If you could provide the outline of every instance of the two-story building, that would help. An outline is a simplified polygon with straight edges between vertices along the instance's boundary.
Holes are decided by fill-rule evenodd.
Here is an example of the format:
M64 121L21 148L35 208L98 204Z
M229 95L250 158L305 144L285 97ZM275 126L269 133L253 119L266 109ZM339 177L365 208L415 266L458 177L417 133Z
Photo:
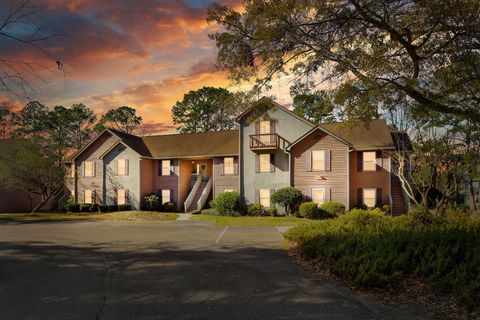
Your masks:
M135 208L141 208L143 196L158 191L163 202L176 202L178 211L189 211L204 208L210 199L225 191L238 190L247 203L259 203L266 207L271 207L270 198L274 191L286 186L294 186L303 192L307 199L320 204L327 201L340 201L348 208L363 203L370 207L389 203L396 214L405 212L407 204L398 180L392 173L389 152L395 149L392 132L384 120L373 120L369 122L314 124L296 115L286 108L268 99L262 99L237 118L239 130L201 133L162 135L140 137L108 129L103 132L69 160L71 168L66 184L77 203L130 204Z

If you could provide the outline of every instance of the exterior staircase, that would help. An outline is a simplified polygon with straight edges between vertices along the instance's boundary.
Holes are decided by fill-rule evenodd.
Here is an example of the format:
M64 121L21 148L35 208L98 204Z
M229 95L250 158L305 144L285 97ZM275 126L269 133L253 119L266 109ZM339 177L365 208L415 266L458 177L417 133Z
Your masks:
M401 183L398 177L392 174L391 179L391 186L392 208L392 214L394 215L398 215L406 213L408 211L407 208L405 199L401 184Z
M189 212L196 210L200 210L203 208L198 208L198 206L197 204L201 197L203 192L205 189L207 185L207 182L201 182L200 185L197 190L194 197L193 196L193 200L187 210Z

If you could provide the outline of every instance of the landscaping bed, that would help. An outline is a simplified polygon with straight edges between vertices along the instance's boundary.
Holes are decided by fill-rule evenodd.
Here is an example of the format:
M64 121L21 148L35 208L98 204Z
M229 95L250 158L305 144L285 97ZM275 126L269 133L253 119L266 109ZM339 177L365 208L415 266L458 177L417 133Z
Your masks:
M478 215L470 215L459 213L435 217L428 212L412 213L406 216L393 217L387 216L379 210L353 210L338 218L320 221L314 224L303 224L295 227L284 234L290 245L290 253L298 263L322 276L334 276L348 283L351 287L376 293L399 303L416 302L428 309L433 307L443 313L447 313L444 318L451 316L458 318L474 318L480 307L478 296L480 292L480 219Z
M179 216L175 213L164 213L145 211L118 211L120 212L104 213L38 213L32 214L20 213L22 214L12 213L0 214L0 220L7 221L63 221L86 220L106 220L129 221L163 221L174 220Z

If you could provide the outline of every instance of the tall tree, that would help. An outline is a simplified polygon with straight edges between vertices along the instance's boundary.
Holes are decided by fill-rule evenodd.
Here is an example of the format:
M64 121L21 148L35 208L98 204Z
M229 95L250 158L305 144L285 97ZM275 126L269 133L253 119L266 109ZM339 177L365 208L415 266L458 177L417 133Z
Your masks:
M0 108L0 139L6 139L10 137L11 131L11 123L12 113L7 109Z
M380 108L387 108L395 105L419 107L443 113L460 115L480 123L480 2L476 0L438 1L394 0L288 0L280 1L246 0L241 13L226 6L215 5L210 8L207 20L222 25L221 31L211 35L219 49L217 56L218 65L229 72L233 79L240 81L255 78L259 86L269 83L276 75L293 74L299 83L315 79L326 80L339 85L335 91L336 101L350 112L369 116Z
M13 122L16 127L15 136L19 138L27 138L38 137L36 138L44 137L46 132L46 125L48 121L48 114L49 110L46 106L37 101L30 101L18 112L14 115Z
M233 129L236 126L234 117L235 113L233 105L236 100L236 96L231 93L227 90L223 88L204 87L195 91L191 91L185 94L182 101L177 101L172 108L172 115L174 124L180 125L179 130L184 133L217 131Z
M78 150L84 146L92 137L94 132L93 127L96 120L96 117L92 110L87 107L83 104L75 104L71 106L70 111L72 118L71 128L72 132L71 142L73 147Z
M308 120L314 123L327 122L332 122L335 118L333 111L333 104L327 95L321 92L316 92L311 94L305 93L298 94L293 97L293 112L298 115L303 117Z
M112 128L126 133L131 134L136 127L141 124L142 118L136 115L136 110L133 108L127 106L123 106L116 109L110 109L107 113L102 116L100 120L96 126L96 131L101 131L107 128Z

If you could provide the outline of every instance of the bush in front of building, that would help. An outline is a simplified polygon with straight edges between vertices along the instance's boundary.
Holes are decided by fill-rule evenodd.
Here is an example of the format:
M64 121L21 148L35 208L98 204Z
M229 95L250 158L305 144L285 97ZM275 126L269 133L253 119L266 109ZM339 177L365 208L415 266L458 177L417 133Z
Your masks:
M90 212L95 213L99 211L99 205L97 204L91 204L90 211Z
M65 210L66 208L67 212L76 213L80 212L80 204L76 203L70 203L65 205Z
M130 204L121 204L123 205L118 205L118 211L131 211L132 209L132 208Z
M161 207L160 211L165 212L176 212L177 210L177 204L175 202L171 202L165 202Z
M145 210L150 211L159 211L160 207L160 199L158 194L156 193L152 193L145 196L144 199Z
M257 203L252 203L247 206L247 215L252 216L259 216L263 214L264 214L265 210L263 206L261 204Z
M317 203L313 202L305 202L300 205L298 213L298 216L309 219L317 219L318 217L318 207Z
M277 204L285 208L285 214L290 215L298 211L300 204L304 201L304 197L300 190L293 187L284 187L274 192L271 196L271 200L272 204Z
M337 217L341 215L345 214L346 209L344 204L340 202L334 201L328 201L330 202L326 202L321 205L321 208L326 211L334 217Z
M99 205L99 210L101 213L105 213L109 211L109 206L107 205Z
M224 192L217 195L214 200L211 201L211 207L220 215L231 216L235 216L240 215L241 206L239 193L236 190L231 192Z
M91 212L91 205L89 204L81 204L80 207L80 212L84 213L87 212Z
M118 205L108 205L108 212L114 212L118 211L119 207Z

